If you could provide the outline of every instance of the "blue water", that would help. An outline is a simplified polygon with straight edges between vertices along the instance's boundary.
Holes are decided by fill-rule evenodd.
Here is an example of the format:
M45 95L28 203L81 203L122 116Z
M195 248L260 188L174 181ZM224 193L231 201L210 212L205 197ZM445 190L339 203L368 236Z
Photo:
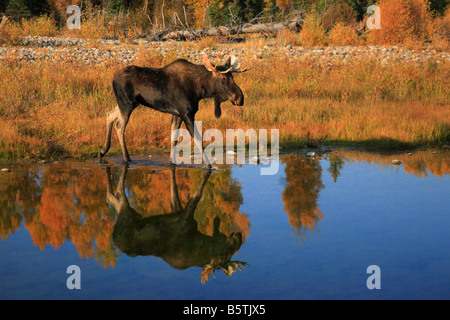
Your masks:
M229 199L240 209L237 217L248 219L249 224L245 240L230 260L248 263L246 267L228 276L218 268L203 285L201 278L202 267L194 266L179 270L163 259L165 253L149 255L129 255L116 247L111 235L111 247L116 255L114 265L105 266L94 256L83 257L68 235L57 248L47 241L38 240L35 233L31 234L26 224L39 214L31 208L26 215L20 202L16 199L15 212L26 216L15 231L2 231L3 236L0 240L0 299L271 299L450 299L450 237L448 232L450 224L449 176L447 171L435 174L425 167L426 176L408 173L403 164L394 166L382 161L345 158L340 168L336 181L330 171L330 158L312 159L299 155L282 162L277 175L260 176L260 167L252 164L237 166L213 174L206 183L199 208L206 197L216 198L214 205L227 207L217 202L217 194L224 193L222 201ZM63 163L40 165L27 170L38 172L36 180L48 175L70 172L69 177L78 177L79 170L99 177L69 194L74 203L84 202L76 196L85 192L99 192L98 202L105 208L106 196L104 166L95 163L83 164L72 162L68 166ZM163 189L163 184L150 183L155 175L169 175L168 169L145 165L128 168L125 186L126 194L131 207L145 208L145 195L132 188L131 182L150 181L141 184L145 194L151 194L157 186ZM179 168L184 176L182 183L190 187L179 188L180 196L192 197L205 171ZM68 290L65 282L70 275L65 271L69 265L78 265L81 271L81 289ZM371 264L380 267L380 289L368 289L366 282L370 274L365 272ZM9 181L13 184L18 178L12 174L25 169L18 167L6 176L1 175L3 201L8 193L17 196L17 189L12 191L5 186ZM31 183L37 190L36 208L42 205L45 189L53 180ZM214 189L210 182L224 174L225 184L235 185L230 191ZM71 190L83 180L68 178L59 183ZM123 168L112 165L114 187L118 184ZM110 203L101 219L108 216L117 222L117 212ZM0 228L4 228L9 214L4 201L0 219ZM75 223L85 226L92 220L82 215ZM315 212L315 218L301 220L305 212ZM436 160L448 167L447 155ZM51 229L45 219L41 218L45 227Z

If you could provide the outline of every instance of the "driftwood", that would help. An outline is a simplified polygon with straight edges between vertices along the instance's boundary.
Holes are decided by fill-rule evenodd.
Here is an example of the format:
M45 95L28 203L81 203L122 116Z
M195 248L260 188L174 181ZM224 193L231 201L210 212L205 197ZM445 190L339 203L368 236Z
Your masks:
M149 41L156 41L175 40L180 41L197 39L208 36L227 36L243 34L261 33L266 35L279 32L285 29L289 29L293 32L300 32L303 19L296 19L288 21L273 23L245 24L237 26L227 27L215 27L192 30L179 30L175 31L167 30L159 31L148 37Z

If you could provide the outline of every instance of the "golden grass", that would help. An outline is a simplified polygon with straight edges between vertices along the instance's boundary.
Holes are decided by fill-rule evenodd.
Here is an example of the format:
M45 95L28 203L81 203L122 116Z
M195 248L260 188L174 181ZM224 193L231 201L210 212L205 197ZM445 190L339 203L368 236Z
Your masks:
M223 113L221 119L215 119L211 99L201 102L196 119L203 121L203 129L216 128L223 131L225 136L225 129L270 129L275 128L280 130L280 145L285 148L306 146L308 142L320 142L326 144L372 146L384 148L394 148L427 145L441 146L449 143L450 129L449 86L450 64L447 60L440 64L430 62L424 66L395 63L384 67L375 60L355 61L329 69L312 62L303 61L290 64L280 57L249 62L252 71L236 75L235 80L245 93L246 103L243 107L234 107L229 102L223 103ZM105 139L105 114L116 105L111 86L112 75L122 66L116 64L89 66L79 63L55 63L44 61L29 64L6 59L0 65L0 158L5 159L21 159L56 158L65 156L84 158L96 155ZM170 149L170 116L140 106L132 114L126 133L127 145L132 154L146 153ZM136 64L163 64L169 62L165 59L141 54ZM110 154L120 154L120 148L114 135Z

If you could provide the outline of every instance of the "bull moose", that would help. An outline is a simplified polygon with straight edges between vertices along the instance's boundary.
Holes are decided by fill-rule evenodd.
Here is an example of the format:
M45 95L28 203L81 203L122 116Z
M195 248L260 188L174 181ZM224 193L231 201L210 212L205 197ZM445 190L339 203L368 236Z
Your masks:
M183 207L179 197L174 165L170 165L170 174L171 180L170 189L171 207L172 213L143 217L129 205L125 189L125 183L127 171L127 165L125 164L119 181L114 192L110 168L106 167L107 179L107 202L117 210L118 217L113 229L113 242L121 251L130 256L146 256L151 255L160 257L173 267L179 269L184 269L195 266L202 267L202 282L208 280L210 273L217 269L223 270L225 274L230 275L242 267L246 267L246 262L230 261L232 256L238 251L243 241L243 236L241 232L234 232L228 236L219 232L220 218L215 218L213 235L209 236L198 231L198 224L194 217L195 212L207 182L212 172L208 170L204 172L202 181L195 193Z
M214 98L215 106L215 115L218 119L221 115L221 103L228 100L234 105L242 106L244 102L244 96L240 88L233 79L233 73L246 72L248 68L242 69L236 57L231 55L223 66L214 66L205 53L203 57L203 65L197 65L183 59L179 59L161 68L152 68L133 66L128 66L116 73L113 78L113 88L117 101L118 106L107 114L107 130L106 141L99 153L100 160L108 152L111 142L111 135L113 124L117 120L115 128L121 146L124 162L131 161L125 142L125 129L132 112L138 105L143 105L161 112L172 114L171 127L171 160L173 149L177 142L179 136L174 135L174 131L180 128L183 121L192 138L194 136L195 115L199 108L199 101L206 98ZM197 147L203 150L202 143L193 139Z

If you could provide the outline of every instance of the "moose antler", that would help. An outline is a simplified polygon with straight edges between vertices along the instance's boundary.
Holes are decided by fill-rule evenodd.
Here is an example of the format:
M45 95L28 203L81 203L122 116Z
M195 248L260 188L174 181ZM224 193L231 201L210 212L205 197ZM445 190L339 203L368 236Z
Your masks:
M215 273L213 272L217 269L221 269L224 273L224 274L228 276L232 276L237 270L238 269L242 271L248 265L246 262L236 261L230 261L227 263L220 264L214 261L214 259L213 259L210 264L205 265L202 270L201 273L201 281L203 285L206 281L208 281L211 274L212 272L214 279L215 277Z
M209 59L205 53L203 56L203 62L206 67L209 71L214 71L223 74L230 72L235 73L239 73L248 71L248 68L242 69L241 68L240 64L237 59L234 55L230 56L230 66L227 70L223 71L219 71L214 67Z
M236 57L233 54L230 58L230 66L231 72L236 73L240 73L248 71L250 69L246 68L242 69L240 64Z

